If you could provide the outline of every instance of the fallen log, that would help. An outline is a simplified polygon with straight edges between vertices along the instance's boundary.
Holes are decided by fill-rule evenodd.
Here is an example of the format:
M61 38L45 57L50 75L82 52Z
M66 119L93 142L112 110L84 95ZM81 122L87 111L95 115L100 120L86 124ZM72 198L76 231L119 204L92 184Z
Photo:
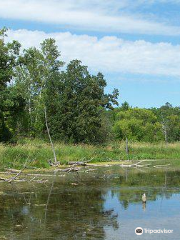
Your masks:
M72 161L67 164L72 165L83 166L87 166L87 163L85 162L81 162L77 161L77 162Z
M69 168L65 169L62 169L58 171L65 172L69 172L67 173L72 172L77 172L81 169L79 168Z
M19 173L20 171L21 170L13 169L8 169L6 168L5 170L11 173Z
M45 174L33 173L29 173L25 175L29 176L40 177L53 177L53 175L51 174Z
M155 168L167 167L171 165L169 164L165 165L158 165L152 166Z
M3 181L7 181L7 179L3 178L0 177L0 180Z
M8 180L9 184L10 183L16 179L26 168L26 163L23 168L20 170L22 171L20 171L13 177Z

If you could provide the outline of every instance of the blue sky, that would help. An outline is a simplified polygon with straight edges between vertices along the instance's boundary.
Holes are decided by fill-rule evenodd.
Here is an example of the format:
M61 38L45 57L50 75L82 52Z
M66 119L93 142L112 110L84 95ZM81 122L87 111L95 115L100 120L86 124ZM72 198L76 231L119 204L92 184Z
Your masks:
M180 106L180 13L180 0L72 0L0 0L0 27L6 26L10 29L8 35L8 40L16 39L21 42L23 47L27 47L34 46L39 47L39 43L44 39L50 37L54 37L61 52L63 60L68 63L71 59L80 59L84 64L88 66L91 73L96 73L100 70L104 75L108 84L107 91L109 92L114 88L118 88L120 92L119 102L128 101L132 106L147 107L160 106L167 102L171 103L175 106Z

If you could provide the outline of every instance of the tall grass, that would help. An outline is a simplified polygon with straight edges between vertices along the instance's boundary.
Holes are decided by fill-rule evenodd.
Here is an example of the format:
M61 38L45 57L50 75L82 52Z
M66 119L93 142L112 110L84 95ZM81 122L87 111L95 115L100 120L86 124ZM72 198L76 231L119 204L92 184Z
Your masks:
M180 143L169 144L167 145L163 143L154 144L150 143L129 143L129 156L127 156L125 149L125 142L117 142L104 146L80 145L71 145L59 143L55 143L55 148L57 156L57 160L61 162L62 164L66 164L70 161L84 161L91 160L91 162L104 162L125 160L129 158L130 160L149 159L157 159L172 160L175 165L180 166ZM43 168L49 168L49 160L53 161L53 155L52 150L50 144L42 140L36 139L22 139L15 145L0 145L0 169L9 168L21 168L24 163L28 160L29 161L28 166L32 167Z

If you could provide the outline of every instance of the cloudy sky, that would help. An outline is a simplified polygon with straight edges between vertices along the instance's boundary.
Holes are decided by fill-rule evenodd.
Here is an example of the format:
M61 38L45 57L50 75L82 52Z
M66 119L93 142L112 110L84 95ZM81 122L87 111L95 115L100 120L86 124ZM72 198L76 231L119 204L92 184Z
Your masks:
M38 46L46 38L51 37L55 38L63 59L67 63L73 59L80 59L83 63L89 67L90 72L94 74L100 71L104 74L108 84L106 91L109 92L114 88L118 88L120 92L119 102L128 101L132 106L147 107L160 106L166 102L170 102L175 106L180 106L180 4L180 0L48 0L0 0L0 27L6 26L10 29L8 35L9 40L15 39L21 42L23 47Z

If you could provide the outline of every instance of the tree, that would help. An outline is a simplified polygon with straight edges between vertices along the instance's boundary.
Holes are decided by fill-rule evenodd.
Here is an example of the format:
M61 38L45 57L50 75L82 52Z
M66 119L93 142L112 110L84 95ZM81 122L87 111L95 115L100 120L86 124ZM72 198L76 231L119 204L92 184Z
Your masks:
M130 106L126 100L123 104L122 102L121 109L126 111L127 110L131 107Z
M166 104L162 106L159 108L153 108L152 110L156 116L162 127L162 131L164 135L164 139L167 144L167 142L180 141L180 108L178 107L173 107L170 103L166 103Z
M4 40L5 36L6 38L6 33L7 29L3 28L5 29L0 30L0 141L6 141L10 139L12 135L12 124L13 126L12 119L12 112L15 116L16 115L14 111L15 109L17 110L19 103L21 106L22 100L18 95L13 92L12 95L9 86L8 86L13 78L14 74L14 67L16 66L18 59L20 47L20 44L16 41L11 42L13 43L5 43Z
M87 67L82 65L80 61L74 60L68 64L66 72L63 72L59 75L57 75L55 80L50 82L50 86L48 88L48 96L49 101L48 110L50 118L50 123L53 136L57 139L62 139L76 143L81 142L88 143L92 143L104 141L101 130L102 124L102 119L101 115L104 109L113 109L113 104L117 104L118 91L114 90L113 94L105 94L104 89L106 86L106 81L101 73L97 74L97 76L91 75L88 71ZM53 95L53 101L51 100Z
M19 61L19 65L16 69L16 86L20 91L24 97L26 101L26 108L29 121L29 127L28 131L31 135L35 136L42 135L45 127L51 144L54 156L55 164L57 161L54 146L52 140L48 122L47 109L46 105L49 100L47 96L47 89L50 84L49 82L53 81L56 75L59 75L59 67L63 66L63 62L59 61L60 54L55 43L55 39L47 39L41 43L41 49L32 48L25 50Z
M54 39L47 39L41 43L40 49L34 48L25 49L20 56L19 53L20 44L14 41L12 44L4 44L3 40L1 41L2 61L2 65L0 74L1 84L1 102L0 115L1 121L0 123L1 133L8 128L9 133L15 130L19 133L35 137L42 136L47 133L52 143L51 134L54 139L59 139L76 143L82 142L87 143L103 142L108 135L108 130L110 123L107 116L110 116L108 109L112 110L117 103L118 91L115 89L112 94L105 94L106 82L103 75L99 72L96 76L89 73L87 67L82 65L80 61L76 60L70 62L67 66L66 71L61 71L61 67L65 64L60 59L60 55ZM5 31L2 31L2 36L5 36Z
M142 141L150 142L162 140L163 138L162 132L161 129L161 125L158 121L157 118L151 110L135 108L131 108L129 109L124 111L121 108L117 114L116 120L113 127L115 134L116 138L120 140L124 140L127 138L131 140Z
M45 114L45 110L47 99L46 92L47 94L47 87L51 81L55 78L56 74L59 74L59 69L63 64L63 62L59 61L60 54L57 49L54 39L45 39L41 45L41 49L34 48L30 48L26 50L24 50L23 54L19 60L19 64L16 69L16 87L23 96L26 102L26 113L28 121L28 129L26 129L31 136L35 136L42 135L45 127L45 120L44 118Z

